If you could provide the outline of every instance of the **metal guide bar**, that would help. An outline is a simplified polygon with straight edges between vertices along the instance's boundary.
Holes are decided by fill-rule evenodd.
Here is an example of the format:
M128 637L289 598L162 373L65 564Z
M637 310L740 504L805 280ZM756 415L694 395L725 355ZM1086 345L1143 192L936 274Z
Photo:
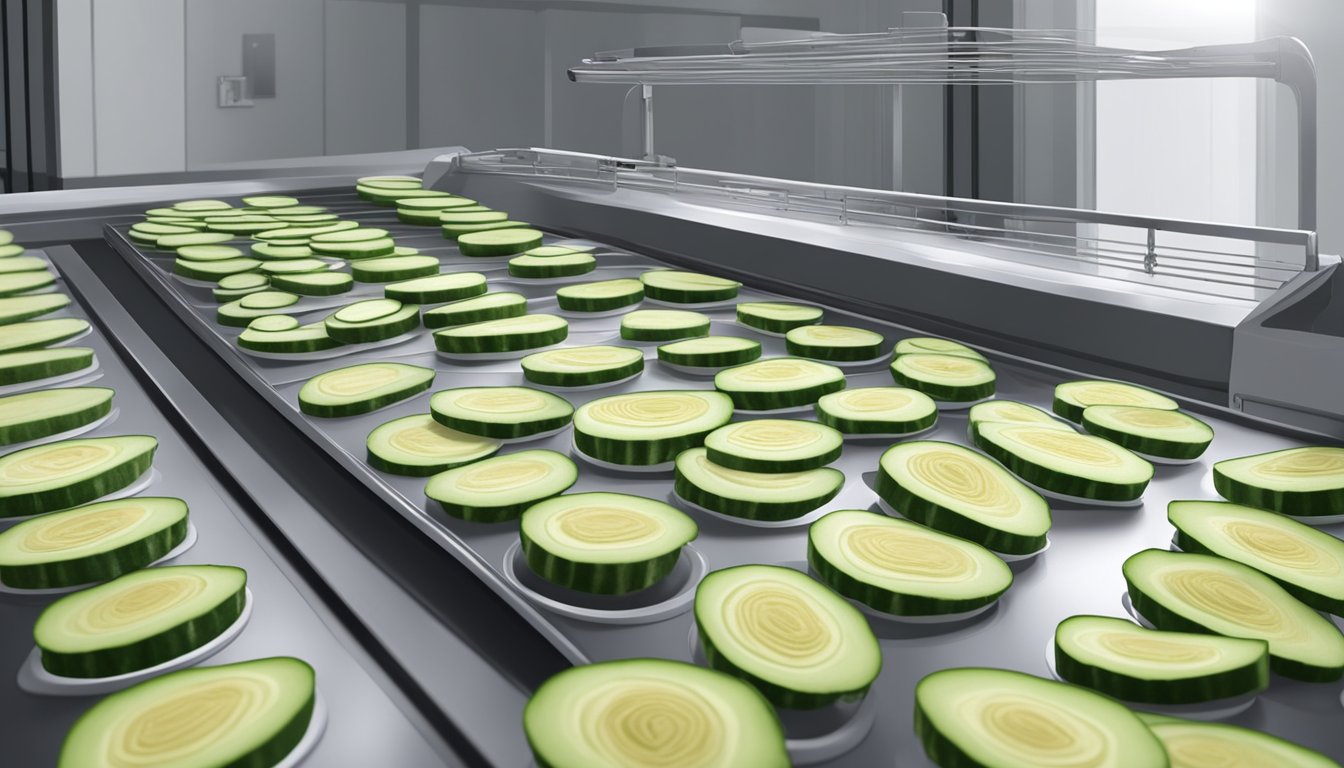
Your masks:
M683 55L640 56L633 50L599 53L567 71L574 82L634 84L644 86L645 112L645 158L657 159L652 144L652 85L772 84L1007 85L1185 78L1251 78L1276 80L1292 89L1297 103L1299 200L1299 229L1316 230L1317 200L1317 86L1313 56L1299 39L1283 36L1250 42L1152 51L1099 46L1078 40L1074 31L942 26L859 34L815 34L804 39L688 48Z
M872 226L933 236L946 236L987 245L976 253L1065 270L1097 266L1115 268L1105 273L1117 279L1176 288L1230 299L1259 300L1258 293L1277 289L1299 272L1320 268L1315 232L1157 218L1092 211L855 188L667 166L649 162L543 149L501 149L453 157L453 172L513 175L595 184L607 187L687 196L699 202L848 225ZM1257 254L1256 245L1273 245L1301 251L1300 261Z

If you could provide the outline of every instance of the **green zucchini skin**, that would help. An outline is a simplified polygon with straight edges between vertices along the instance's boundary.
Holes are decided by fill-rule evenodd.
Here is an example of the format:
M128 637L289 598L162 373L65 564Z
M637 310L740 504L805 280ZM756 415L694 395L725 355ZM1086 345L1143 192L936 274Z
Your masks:
M668 342L696 337L702 337L709 334L710 323L707 318L703 323L699 323L693 326L687 326L672 328L644 328L628 327L623 324L620 329L621 338L628 340L651 342Z
M705 438L713 429L707 429L700 432L659 440L625 440L601 437L587 434L576 428L574 432L574 441L580 452L601 461L627 466L650 466L673 460L680 451L701 446Z
M862 603L882 613L904 616L928 616L964 613L995 602L1011 587L1011 583L998 592L978 599L952 600L895 592L859 580L833 565L819 553L809 535L807 561L821 582L845 597Z
M482 422L459 419L432 409L431 413L435 421L447 427L470 434L497 439L513 439L560 429L568 425L572 420L572 412L566 416L515 424L494 422Z
M0 580L7 586L23 589L45 589L66 587L105 581L144 567L164 556L185 540L188 530L189 518L185 516L171 526L140 539L104 553L64 561L16 566L0 566Z
M328 405L313 403L300 399L300 411L307 415L325 418L336 418L367 413L406 399L431 388L434 382L432 378L426 381L413 383L403 389L370 399L353 403L338 405Z
M532 230L519 222L513 222L512 226L503 228L514 229L520 232L528 231L532 233L526 240L520 239L511 243L473 243L469 237L464 243L462 235L472 235L471 231L457 235L457 246L463 256L474 257L490 257L515 255L543 244L543 232ZM447 234L449 226L445 225L441 228Z
M742 349L711 353L701 353L683 354L667 351L664 344L657 349L658 360L666 363L691 367L712 368L723 368L747 363L760 359L762 352L761 346L757 343L755 346Z
M157 635L129 645L77 654L53 652L42 648L42 667L53 674L73 678L93 678L114 676L154 666L186 654L204 645L220 635L241 616L246 599L245 585L213 609Z
M407 289L395 284L385 286L384 295L388 298L400 300L406 303L422 304L434 304L451 302L474 297L484 294L488 291L488 287L484 281L477 285L440 289L418 290ZM432 327L426 322L427 327Z
M996 393L996 381L992 380L975 386L951 386L926 381L911 377L896 369L893 364L889 368L896 385L920 391L937 400L951 402L972 402L990 397Z
M105 391L108 396L102 401L73 412L65 413L38 421L23 422L0 427L0 446L24 442L62 433L91 423L109 414L113 406L113 390L106 388L89 388Z
M825 411L817 404L815 410L817 422L831 427L847 435L870 435L907 434L920 432L933 426L939 418L936 410L922 418L903 422L850 419L833 415Z
M93 363L94 353L91 348L75 347L68 347L49 350L53 352L60 351L80 351L78 355L61 356L14 365L7 365L6 361L21 357L32 357L27 353L21 352L0 354L0 385L8 385L28 382L76 372L90 367Z
M1163 440L1137 435L1119 430L1088 420L1085 414L1081 418L1083 427L1086 432L1106 439L1131 451L1152 456L1176 460L1187 460L1197 458L1204 453L1211 441L1203 443L1187 443Z
M695 485L678 469L675 476L674 487L677 495L689 502L725 515L751 520L777 522L792 520L811 513L835 498L843 487L843 483L838 484L834 489L820 496L783 503L738 500L708 492Z
M415 305L406 305L396 312L402 317L391 316L382 318L368 324L346 324L328 318L325 324L327 335L336 342L344 344L366 343L393 338L418 328L420 324L419 308Z
M353 279L343 282L324 285L311 283L303 281L301 276L291 276L277 274L270 277L271 288L287 291L296 294L310 296L325 296L336 295L351 291L355 285Z
M865 697L871 685L838 695L827 693L810 694L791 690L783 686L769 682L740 668L719 651L707 634L697 622L697 633L702 650L709 667L736 677L749 683L769 701L777 707L800 710L813 710L839 702L857 702Z
M492 320L521 316L527 313L527 305L525 301L516 304L484 308L471 311L450 313L437 311L446 307L451 307L451 304L425 312L423 316L423 323L426 328L435 329L470 324Z
M633 562L600 564L575 562L558 556L539 546L520 530L521 547L529 568L547 581L569 589L593 594L612 595L626 594L645 589L657 583L671 573L680 555L680 548L652 559Z
M901 485L879 466L876 477L875 490L878 496L904 517L939 531L971 540L993 551L1008 554L1029 554L1039 550L1047 544L1048 536L1045 532L1038 536L1027 536L1015 534L993 528L914 494Z
M623 295L607 297L576 297L557 292L556 296L558 305L562 310L578 312L595 312L608 311L641 303L644 297L644 293L642 289L638 291Z
M1155 680L1139 678L1085 663L1071 656L1057 644L1053 647L1057 674L1063 679L1124 701L1158 705L1180 705L1204 703L1265 690L1269 684L1269 655L1262 656L1257 662L1213 676L1181 680Z
M1134 609L1155 626L1160 629L1213 634L1209 629L1166 608L1157 600L1146 594L1126 575L1128 593ZM1270 669L1279 675L1296 680L1307 682L1333 682L1341 678L1341 670L1323 668L1293 660L1270 656L1269 661Z
M130 436L145 438L153 441L152 446L132 456L94 477L68 485L11 496L0 501L0 518L25 516L64 509L86 503L128 486L151 468L158 443L152 436ZM30 447L22 451L36 450ZM55 444L45 444L39 448Z
M669 303L684 304L703 303L733 299L738 295L739 287L735 285L711 290L682 290L652 285L645 283L644 288L645 297Z
M1288 593L1301 602L1316 610L1338 616L1344 616L1344 599L1334 599L1298 585L1277 578L1272 574L1266 574ZM1222 557L1222 555L1206 546L1196 538L1190 535L1180 528L1176 527L1175 542L1182 551L1191 553Z
M548 346L564 341L568 335L568 326L561 327L545 331L495 336L445 336L438 332L433 335L436 348L440 351L461 354L507 352L518 351Z
M241 334L237 339L238 346L260 352L283 354L299 354L326 350L342 346L342 344L326 335L310 339L282 341L256 341Z
M568 263L556 265L540 264L519 264L511 260L507 267L509 275L513 277L528 279L541 279L578 276L596 270L596 261L592 260L581 263Z
M822 316L802 321L782 320L754 315L737 308L736 313L736 320L743 325L772 334L784 334L794 328L821 323Z
M739 456L706 446L708 460L714 464L731 469L761 473L787 473L800 472L825 466L835 461L842 455L843 443L834 449L812 457L790 461L767 461Z
M735 408L752 411L765 411L809 405L814 405L824 395L844 389L847 382L842 378L838 380L800 389L775 391L758 391L722 390L732 398Z
M21 311L0 307L0 326L31 319L45 315L63 308L71 303L69 297L60 293L36 295L43 297L52 297L39 306L29 307ZM11 297L0 300L0 304L24 302L26 297Z
M518 504L493 507L477 507L466 505L448 503L438 499L434 499L435 503L446 513L452 517L470 522L492 524L513 521L517 520L536 500Z
M365 283L386 283L397 282L415 278L432 276L439 273L440 266L436 260L432 264L428 262L391 270L380 268L379 259L371 259L351 263L351 272L354 280ZM402 258L394 256L389 258Z
M864 346L850 346L842 347L802 344L786 338L786 348L789 355L827 362L857 362L874 360L881 356L882 341Z
M1060 494L1105 501L1129 501L1139 498L1147 487L1149 481L1137 483L1109 483L1079 477L1060 472L1029 462L983 438L979 430L975 430L972 435L975 445L1023 479L1041 488Z
M1214 489L1226 500L1243 505L1299 517L1328 516L1344 514L1344 492L1338 489L1330 489L1315 491L1288 491L1265 488L1242 482L1223 473L1216 462L1213 468Z
M524 377L529 382L545 386L570 387L585 386L619 381L641 373L646 366L642 356L623 366L586 372L547 371L523 368Z

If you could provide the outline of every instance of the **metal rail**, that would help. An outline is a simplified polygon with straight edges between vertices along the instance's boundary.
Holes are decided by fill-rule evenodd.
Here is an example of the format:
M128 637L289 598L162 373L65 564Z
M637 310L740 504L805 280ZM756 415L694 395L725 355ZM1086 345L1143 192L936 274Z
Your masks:
M760 84L775 85L882 84L1005 85L1186 78L1268 78L1291 88L1298 107L1299 230L1315 231L1317 211L1317 88L1313 56L1299 39L1284 36L1247 43L1149 51L1098 46L1079 41L1075 31L945 27L898 29L866 34L818 34L797 40L653 50L660 55L639 55L636 49L599 53L567 71L574 82L634 84L644 86L646 130L645 159L654 160L651 126L652 85Z
M1158 218L1068 208L977 200L839 186L669 166L653 162L535 148L516 148L457 155L452 160L451 172L511 175L685 196L698 202L839 224L884 227L904 232L943 235L986 244L981 252L1010 260L1063 268L1095 267L1112 278L1234 299L1257 301L1260 293L1277 289L1298 272L1319 270L1316 232ZM1272 245L1300 251L1301 259L1255 255L1256 245ZM1159 236L1182 235L1180 244L1159 242Z

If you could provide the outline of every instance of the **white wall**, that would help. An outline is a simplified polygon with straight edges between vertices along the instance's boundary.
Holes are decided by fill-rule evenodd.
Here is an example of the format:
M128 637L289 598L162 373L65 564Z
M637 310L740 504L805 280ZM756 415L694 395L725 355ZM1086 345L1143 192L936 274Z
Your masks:
M61 176L82 177L95 176L93 92L93 24L91 0L61 0L56 7L58 104L59 120L59 172Z
M324 98L323 89L323 0L186 0L186 122L188 167L193 169L220 163L277 158L323 155ZM250 108L218 108L216 91L218 76L242 74L242 36L248 33L273 33L276 38L276 98L257 99Z
M406 11L404 5L368 0L326 0L325 154L346 154L406 149Z
M186 168L183 54L185 50L183 0L119 0L115 2L92 2L93 54L92 58L94 138L97 175L109 175L182 171Z
M1101 210L1252 225L1256 219L1256 87L1254 81L1220 79L1098 83L1096 90L1096 205ZM1097 44L1139 48L1157 48L1248 41L1255 38L1255 1L1249 0L1098 0L1096 10Z

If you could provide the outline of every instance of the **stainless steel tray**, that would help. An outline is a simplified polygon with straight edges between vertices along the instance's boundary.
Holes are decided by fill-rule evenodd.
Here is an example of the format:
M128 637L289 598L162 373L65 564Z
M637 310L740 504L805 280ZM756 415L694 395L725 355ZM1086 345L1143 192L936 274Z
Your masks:
M1123 616L1121 562L1140 548L1168 546L1172 532L1165 518L1166 502L1178 498L1216 498L1209 479L1210 464L1223 458L1305 444L1303 436L1269 428L1230 411L1187 402L1210 422L1219 435L1204 457L1192 466L1159 467L1142 506L1131 509L1071 508L1056 504L1051 550L1017 569L1016 584L994 610L963 624L926 626L873 622L884 648L884 670L861 717L875 712L876 724L855 749L822 761L834 765L928 764L912 731L913 685L928 672L951 666L977 665L1013 668L1047 676L1045 650L1057 621L1078 612ZM510 583L510 549L517 539L516 526L469 524L446 517L423 496L424 480L382 474L364 464L364 438L375 426L394 418L427 410L428 393L367 415L341 419L312 419L298 412L296 392L305 380L318 372L361 362L389 359L438 369L435 387L525 383L515 360L461 365L437 357L427 329L394 346L353 350L339 357L303 362L262 360L240 351L232 342L237 331L216 325L209 290L172 276L168 255L139 252L120 227L108 227L107 238L190 325L286 417L420 529L469 565L574 662L641 656L693 660L692 619L687 601L677 610L654 610L658 620L626 623L582 617L571 608L549 608ZM1252 709L1230 720L1274 733L1344 758L1339 685L1306 685L1278 679ZM391 230L398 242L438 256L446 269L485 272L493 290L515 290L528 296L531 311L553 311L556 284L508 278L502 259L466 259L434 229L399 225L390 209L372 209L349 194L305 197L304 202L325 205L349 218ZM758 528L692 511L702 530L694 545L711 570L747 562L798 565L805 559L806 527ZM998 372L998 395L1048 407L1053 386L1073 373L986 350ZM877 498L869 486L884 444L850 443L835 466L846 473L846 486L825 510L874 507ZM573 490L615 490L657 498L670 498L671 474L637 475L597 469L580 461L581 476ZM709 378L687 376L660 366L649 344L646 371L633 381L607 388L565 394L575 405L616 392L670 388L712 388ZM640 255L601 248L598 271L563 283L631 276L659 263ZM572 318L568 346L618 340L619 317ZM714 322L713 332L760 338L766 356L784 354L783 340L736 325L731 302L707 311ZM917 330L871 320L837 307L828 307L828 321L879 330L892 342ZM944 412L936 428L921 437L967 444L965 414ZM354 293L313 302L308 321L357 298L381 295L381 287L357 284ZM884 362L849 371L849 386L891 384ZM825 738L795 742L795 757L826 758ZM525 446L571 452L569 431ZM746 286L740 301L781 298ZM825 733L814 722L801 724L796 732Z
M443 761L348 650L274 558L273 551L262 546L232 498L211 473L210 457L198 455L174 428L95 324L90 333L60 345L93 347L98 367L88 374L63 381L59 386L103 386L115 389L113 416L84 435L150 434L158 438L159 446L147 485L138 494L180 497L188 502L198 537L195 545L174 560L174 564L214 563L245 567L253 600L253 614L239 636L204 664L213 665L278 655L293 655L308 661L317 671L318 690L329 711L326 730L307 762L311 765L437 765ZM2 593L0 601L0 671L11 683L0 686L0 738L5 742L5 764L17 766L54 765L64 736L72 724L98 698L38 696L22 692L13 681L33 646L31 626L42 609L57 597ZM92 317L63 277L55 288L77 299L61 311L44 317ZM24 392L43 388L43 382L36 382Z

